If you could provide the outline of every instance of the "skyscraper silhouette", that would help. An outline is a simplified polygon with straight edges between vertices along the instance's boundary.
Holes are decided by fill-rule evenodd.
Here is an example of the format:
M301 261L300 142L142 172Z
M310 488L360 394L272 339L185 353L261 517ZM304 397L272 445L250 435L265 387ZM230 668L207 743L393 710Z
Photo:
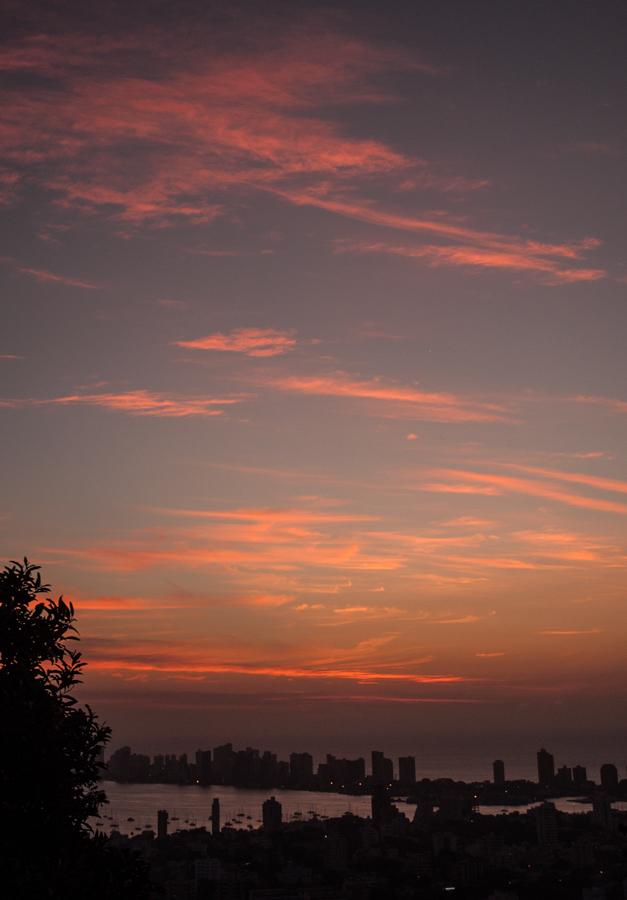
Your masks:
M619 780L617 767L611 763L604 763L600 769L600 779L602 787L609 792L615 792L618 788Z
M219 798L214 798L212 802L211 813L211 819L212 833L215 837L220 834L220 803Z
M555 775L554 756L543 748L537 752L537 760L538 784L544 787L550 787L554 784Z
M168 829L169 814L167 810L162 809L157 811L157 837L160 839L167 837Z
M384 752L375 750L371 752L372 772L372 777L373 783L381 785L386 784L390 784L393 780L393 764L391 759L385 757Z
M275 833L280 830L282 823L282 806L273 795L262 804L262 817L264 830L269 833Z
M416 780L416 766L415 757L411 756L399 757L399 781L404 785L414 784Z

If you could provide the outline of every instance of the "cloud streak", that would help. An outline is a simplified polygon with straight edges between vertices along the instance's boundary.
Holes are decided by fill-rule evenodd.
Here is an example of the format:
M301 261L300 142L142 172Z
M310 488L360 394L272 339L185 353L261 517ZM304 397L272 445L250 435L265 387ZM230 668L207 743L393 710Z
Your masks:
M296 340L292 331L281 331L269 328L242 328L233 330L229 333L216 332L197 339L175 341L175 345L187 349L237 353L252 357L271 357L283 355L294 349L296 345Z
M176 418L201 417L213 417L223 415L226 407L242 402L249 397L244 396L220 397L177 396L169 394L160 394L146 389L115 393L73 394L46 399L7 399L0 401L0 405L6 408L16 408L46 406L58 407L79 406L89 406L127 414L132 416Z
M436 245L407 246L382 242L341 242L336 245L336 252L362 254L382 254L420 260L435 268L444 266L532 273L539 275L549 284L569 284L596 281L606 277L605 269L582 267L567 267L550 256L565 257L570 260L578 257L583 250L591 249L585 243L568 247L553 247L531 242L523 242L487 236L477 231L473 236L479 246L463 245L448 246ZM487 241L483 247L481 241Z
M442 493L491 493L495 495L513 493L551 500L568 506L627 515L627 504L617 501L583 495L563 490L561 486L555 482L524 478L500 474L457 469L443 469L430 472L431 477L451 478L450 484L444 481L434 485L427 483L421 486L420 490L434 491ZM467 484L470 490L464 490Z
M374 402L377 410L387 416L445 422L509 422L513 421L506 408L498 404L464 398L453 394L423 391L415 387L396 384L379 379L359 379L342 372L327 375L309 376L288 375L272 378L261 378L262 383L284 392L315 396L322 396L353 400Z

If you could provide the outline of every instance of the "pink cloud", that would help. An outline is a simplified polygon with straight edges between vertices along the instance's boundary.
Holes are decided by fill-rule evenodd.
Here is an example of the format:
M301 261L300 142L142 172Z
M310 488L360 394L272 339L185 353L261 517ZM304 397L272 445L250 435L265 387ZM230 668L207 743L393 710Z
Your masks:
M218 519L230 521L248 521L267 524L273 524L290 525L304 523L331 523L370 522L375 520L377 516L322 512L310 509L250 508L238 508L229 510L161 509L157 511L167 514L180 517Z
M485 241L486 246L396 245L383 242L342 242L337 245L338 252L348 252L364 254L384 254L424 260L432 267L450 266L505 270L537 273L544 276L547 281L554 284L596 281L605 277L607 272L599 268L566 267L549 256L554 255L571 259L576 258L576 253L568 252L574 248L547 246L530 242L522 242L487 236L477 232L467 235L480 242Z
M217 48L200 56L196 50L177 54L186 67L175 66L170 55L172 36L153 34L135 37L134 57L147 53L160 78L140 78L115 47L102 42L91 55L79 47L67 56L67 65L47 40L18 43L5 49L4 62L9 67L45 72L56 77L63 90L27 92L6 102L3 135L7 155L24 163L46 161L52 170L46 186L59 193L61 202L111 212L130 223L147 221L160 226L179 216L195 222L209 221L222 213L222 203L205 199L207 192L277 183L295 176L344 176L391 172L409 165L403 155L375 140L345 137L337 125L315 116L316 108L357 101L380 102L367 83L374 74L389 68L421 68L400 54L329 34L304 41L294 35L276 39L275 46L231 55ZM128 141L132 141L141 163L128 155Z
M211 397L179 396L158 393L146 390L137 390L116 393L74 394L47 399L3 400L2 406L16 408L27 406L63 406L82 405L99 407L136 416L148 416L173 418L192 417L210 417L222 415L224 411L223 407L242 402L246 396L215 398Z
M601 633L601 630L597 628L593 628L589 629L550 629L540 630L538 633L545 636L569 636L592 635Z
M576 402L594 405L603 406L613 411L623 414L627 414L627 401L618 399L595 396L580 395L575 398Z
M448 486L446 482L437 485L427 484L420 488L431 492L435 487L438 492L464 493L466 485L479 490L469 490L470 493L485 493L486 491L496 493L516 493L553 500L569 506L623 514L627 514L627 504L605 499L585 496L566 491L554 483L491 473L485 473L466 470L451 469L449 470L436 470L432 475L448 477L454 480Z
M506 468L534 475L538 475L548 479L589 486L598 489L609 492L627 493L627 482L615 479L592 475L586 473L568 472L547 468L518 464L501 464Z
M394 181L393 188L465 192L487 187L488 180L433 172L421 158L410 157L379 140L348 135L329 111L353 103L388 103L396 99L375 87L376 77L397 70L434 76L436 69L399 50L353 39L317 27L304 38L303 29L284 27L271 42L229 55L208 35L201 55L182 34L148 33L108 42L87 35L35 36L6 45L0 54L0 66L13 71L36 72L54 80L54 88L7 95L1 135L10 174L16 161L32 168L32 177L41 182L42 162L46 162L44 186L57 195L57 204L116 217L131 226L147 223L160 228L180 220L201 224L229 213L231 197L264 189L292 205L314 207L342 217L456 242L456 246L397 247L374 244L352 247L352 252L383 252L422 257L429 264L535 272L553 284L603 278L604 270L577 265L583 254L599 245L594 239L553 245L463 226L450 220L389 212L355 196L355 181L366 186L373 175ZM150 64L151 78L145 77L139 61Z
M285 354L294 349L296 342L293 331L282 331L270 328L239 328L228 333L216 332L201 338L175 342L175 346L192 349L239 353L253 357L271 357Z
M387 406L386 414L393 416L448 422L505 422L510 420L505 409L497 404L467 399L452 394L428 392L412 387L387 383L380 379L360 380L340 372L322 376L286 376L267 379L265 383L282 391L308 395L329 396L347 399L370 400Z
M23 266L18 264L13 260L5 258L0 261L11 264L15 269L19 273L27 276L41 283L48 284L59 284L64 286L94 290L99 289L101 286L91 281L83 280L41 269Z

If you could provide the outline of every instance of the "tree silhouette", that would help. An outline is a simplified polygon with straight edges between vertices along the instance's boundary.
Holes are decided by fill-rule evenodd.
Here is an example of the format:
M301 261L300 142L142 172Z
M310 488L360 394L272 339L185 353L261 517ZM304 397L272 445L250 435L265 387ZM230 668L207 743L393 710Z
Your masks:
M0 895L13 897L112 897L142 896L142 873L136 864L108 848L105 836L94 834L88 822L106 798L100 786L102 750L111 733L88 706L80 706L72 693L81 680L84 662L76 644L78 637L72 603L43 596L50 592L49 586L42 583L38 568L24 559L23 563L13 561L0 572L0 826L4 834L0 842Z

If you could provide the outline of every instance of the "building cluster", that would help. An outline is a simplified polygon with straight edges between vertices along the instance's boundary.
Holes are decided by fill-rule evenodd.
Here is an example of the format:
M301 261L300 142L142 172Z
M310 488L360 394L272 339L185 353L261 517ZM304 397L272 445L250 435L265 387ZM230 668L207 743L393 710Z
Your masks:
M107 767L107 777L118 782L223 785L256 788L289 788L309 790L328 790L364 793L377 785L395 785L409 789L416 781L416 762L414 757L401 757L398 762L398 777L395 777L393 760L380 751L371 751L371 773L367 774L366 761L363 757L352 759L339 758L330 754L315 769L313 756L307 752L292 752L287 760L280 760L275 753L251 748L236 751L230 743L208 750L198 750L192 761L186 754L178 755L157 754L152 759L147 755L135 753L127 746L117 749L110 757Z
M538 784L544 788L565 791L586 789L595 783L588 778L587 768L582 765L569 766L565 764L556 770L553 754L542 748L537 753ZM600 766L600 784L603 789L613 794L617 793L619 786L619 775L617 767L612 763L606 763ZM497 781L497 764L503 765L501 761L494 761L494 780Z
M627 814L614 810L605 792L599 792L592 811L566 815L547 801L523 813L488 815L477 813L469 785L442 780L431 783L430 793L424 793L411 820L397 809L385 784L373 787L371 817L362 818L347 814L339 818L283 822L281 804L272 796L263 803L261 829L239 830L220 826L219 800L213 799L209 827L169 833L168 812L158 812L158 833L147 831L131 839L114 832L110 839L115 844L140 853L148 863L153 900L391 900L454 898L469 900L611 900L627 897Z
M342 792L356 794L371 793L377 786L386 786L398 792L414 793L421 782L417 781L415 756L399 757L396 769L393 760L378 750L372 750L368 772L365 758L345 759L327 753L326 759L315 767L312 754L305 752L292 752L287 760L280 760L277 754L252 748L237 750L229 743L208 750L197 750L193 761L185 754L178 755L158 754L151 759L148 755L135 753L127 746L117 749L108 760L107 775L113 781L133 783L157 783L219 785L264 789L278 788ZM551 796L567 795L573 791L590 792L595 786L584 765L562 766L556 770L554 756L542 747L537 754L537 785L527 781L509 781L506 776L505 761L494 760L492 785L479 782L480 802L529 802ZM627 785L620 781L618 769L613 763L604 763L600 769L600 785L611 796L627 795Z

